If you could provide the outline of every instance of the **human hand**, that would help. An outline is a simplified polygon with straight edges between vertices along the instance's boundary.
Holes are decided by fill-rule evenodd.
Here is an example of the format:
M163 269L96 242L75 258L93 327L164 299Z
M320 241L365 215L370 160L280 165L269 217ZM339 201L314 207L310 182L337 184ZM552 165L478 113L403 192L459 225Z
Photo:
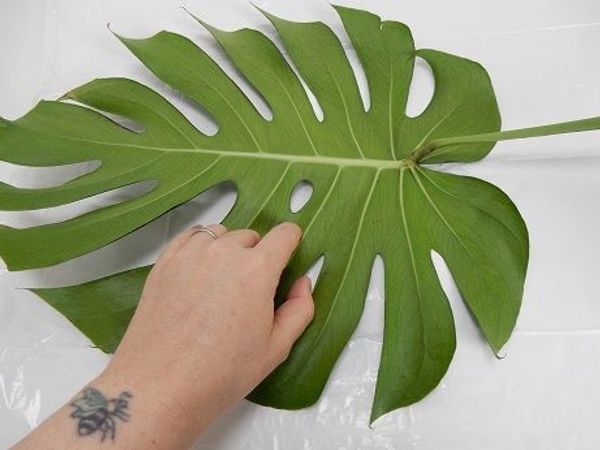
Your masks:
M301 231L295 224L286 223L275 227L261 239L253 230L228 231L218 224L207 227L217 236L216 240L198 227L189 229L174 239L161 255L148 277L137 309L127 331L112 360L103 373L13 448L20 450L77 448L83 450L98 450L108 438L114 449L186 449L215 418L233 403L242 398L286 358L294 342L312 319L313 309L310 280L303 276L291 287L287 300L275 311L273 299L282 271L299 242Z
M299 242L302 231L295 224L287 223L275 227L262 238L252 230L227 231L222 225L207 227L218 236L217 240L196 228L185 231L173 240L158 259L146 282L141 300L127 332L107 369L94 385L131 386L136 403L142 401L135 389L152 398L150 408L162 409L164 414L195 436L223 411L245 396L277 366L285 360L293 344L312 319L313 309L310 280L303 276L291 287L287 301L275 311L273 299L282 271Z

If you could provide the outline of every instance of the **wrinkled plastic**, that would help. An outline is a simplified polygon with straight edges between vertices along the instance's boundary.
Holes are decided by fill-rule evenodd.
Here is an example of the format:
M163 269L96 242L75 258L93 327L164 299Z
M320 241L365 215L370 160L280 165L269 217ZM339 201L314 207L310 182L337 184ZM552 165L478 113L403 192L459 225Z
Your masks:
M458 347L451 368L439 387L422 402L386 415L369 428L369 415L380 352L383 311L383 262L378 259L374 268L365 313L317 405L301 411L277 411L244 401L217 421L196 444L196 449L304 449L427 449L493 450L520 449L600 449L597 419L600 415L600 383L596 382L600 361L600 292L598 263L600 218L600 133L574 135L498 144L490 158L478 164L441 168L486 179L504 189L520 209L530 231L531 257L521 313L514 335L498 359L486 345L459 296L440 257L432 255L456 317ZM413 28L418 46L442 49L478 60L488 69L495 86L506 128L540 124L600 114L600 54L600 5L587 1L560 2L507 0L495 5L492 15L486 2L429 0L419 2L341 3L373 10L386 18L404 21ZM236 192L224 185L201 196L121 240L93 253L45 270L0 274L0 448L7 448L32 429L102 370L109 360L63 318L33 294L18 287L56 286L80 282L154 261L161 245L190 224L218 222L232 205ZM164 28L182 32L203 45L229 70L217 47L173 1L35 1L3 0L0 10L0 43L10 42L20 50L0 46L4 77L0 79L0 115L13 119L25 112L37 98L55 98L65 91L92 78L113 75L133 77L158 88L205 130L215 126L194 111L181 97L157 83L107 31L105 24L125 35L146 36ZM250 26L275 34L250 5L242 0L215 2L189 0L184 5L213 24L227 28ZM127 189L65 207L24 214L0 213L0 223L22 226L58 220L136 194ZM29 170L5 164L0 165L0 181L31 187L60 182L90 169L88 164L56 170ZM328 5L318 1L293 4L275 0L259 4L279 15L298 20L323 20L341 29ZM415 83L411 109L426 101L429 81ZM426 67L416 73L426 78Z

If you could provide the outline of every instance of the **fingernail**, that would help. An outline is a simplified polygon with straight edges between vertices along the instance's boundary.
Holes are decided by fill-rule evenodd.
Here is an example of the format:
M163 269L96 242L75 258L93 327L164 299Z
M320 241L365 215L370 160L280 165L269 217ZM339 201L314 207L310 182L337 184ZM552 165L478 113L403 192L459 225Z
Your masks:
M295 232L300 233L298 234L302 235L302 230L300 227L300 226L293 222L283 222L278 225L279 226L287 227L291 229L293 228Z
M306 294L311 294L312 292L312 280L306 275L302 277L303 279L302 284L302 288Z

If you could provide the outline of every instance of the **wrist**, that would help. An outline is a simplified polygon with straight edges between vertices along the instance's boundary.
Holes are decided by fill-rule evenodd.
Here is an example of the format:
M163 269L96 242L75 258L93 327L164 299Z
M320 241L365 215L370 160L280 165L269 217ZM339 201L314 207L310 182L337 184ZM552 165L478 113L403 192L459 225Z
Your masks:
M181 408L167 396L161 394L159 386L130 377L123 372L108 368L102 374L93 380L62 407L18 444L14 449L25 450L48 448L48 442L54 442L53 448L75 448L83 450L96 450L105 448L107 441L113 449L139 450L146 449L183 450L188 449L203 429L203 419L186 414L185 408Z
M184 404L180 402L178 396L172 394L171 389L166 389L160 381L144 380L126 373L115 370L109 367L99 376L87 385L99 391L108 399L117 398L124 393L128 393L128 418L127 423L119 423L120 433L119 439L125 440L132 443L126 448L146 448L187 449L205 427L202 426L202 418L194 417Z

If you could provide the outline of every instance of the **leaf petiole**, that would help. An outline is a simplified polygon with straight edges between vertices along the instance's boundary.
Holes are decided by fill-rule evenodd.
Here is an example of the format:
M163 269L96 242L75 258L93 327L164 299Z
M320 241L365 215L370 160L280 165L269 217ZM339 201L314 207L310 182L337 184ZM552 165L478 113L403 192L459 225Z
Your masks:
M424 161L435 155L437 150L448 146L473 143L483 143L545 136L587 131L591 131L600 129L600 117L594 117L585 119L540 126L471 135L435 139L425 143L414 151L411 155L409 159L417 163Z

